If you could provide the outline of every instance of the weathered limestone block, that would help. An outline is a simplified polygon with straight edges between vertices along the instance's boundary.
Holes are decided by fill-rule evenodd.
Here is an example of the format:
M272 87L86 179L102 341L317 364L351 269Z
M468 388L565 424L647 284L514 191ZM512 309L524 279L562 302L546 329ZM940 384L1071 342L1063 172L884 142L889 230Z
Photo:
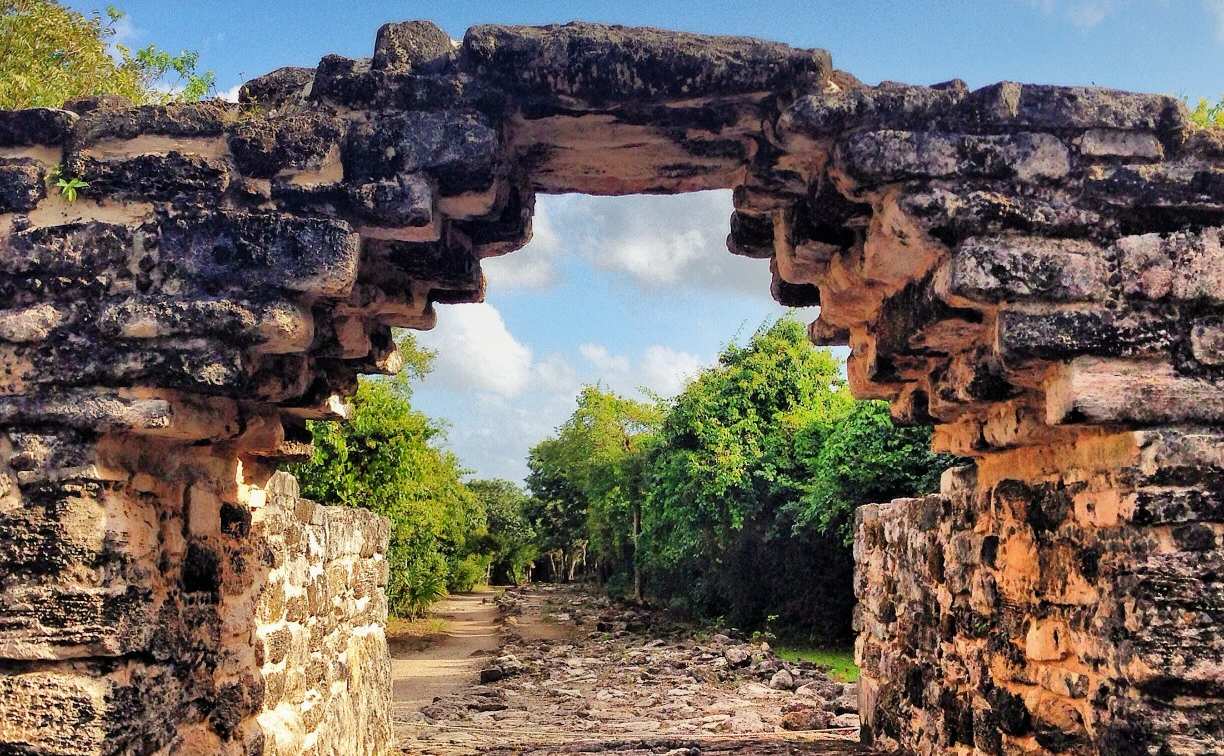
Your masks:
M1057 138L1047 134L1021 132L1007 136L950 134L937 132L917 132L886 130L856 133L840 145L838 157L845 170L857 181L867 186L916 178L942 178L951 177L1016 179L1027 184L1063 178L1071 169L1069 151Z
M1124 293L1130 297L1155 300L1192 301L1203 300L1219 304L1224 289L1224 239L1221 228L1209 228L1197 233L1150 234L1124 237L1117 242L1119 264L1121 268Z
M315 69L303 67L283 67L244 83L239 89L238 100L241 105L256 105L270 111L289 106L298 105L304 102L315 76Z
M333 151L338 148L345 131L345 122L338 117L323 113L308 113L261 118L255 117L242 118L231 130L228 143L235 162L244 175L259 178L269 178L283 171L320 170Z
M427 20L386 24L378 30L375 41L374 53L371 63L372 69L390 69L400 71L420 70L427 67L454 52L455 47L448 34Z
M0 213L28 211L34 209L46 195L47 173L39 162L30 158L0 159Z
M107 199L164 200L186 199L181 195L208 195L219 196L228 187L229 167L223 160L172 151L164 155L147 154L124 158L98 159L88 155L78 157L66 163L66 170L73 176L88 176L88 195Z
M972 237L964 240L953 251L948 278L948 294L987 303L1004 301L1065 302L1096 301L1105 299L1109 293L1109 263L1105 251L1086 241L1078 240L1046 239L1039 237L1010 236L990 238Z
M820 84L830 75L832 66L828 53L821 50L795 50L785 45L742 37L713 37L648 29L576 23L543 27L476 26L468 30L463 41L463 55L474 71L516 93L554 98L574 98L594 105L639 100L679 100L702 96L776 91L785 86Z

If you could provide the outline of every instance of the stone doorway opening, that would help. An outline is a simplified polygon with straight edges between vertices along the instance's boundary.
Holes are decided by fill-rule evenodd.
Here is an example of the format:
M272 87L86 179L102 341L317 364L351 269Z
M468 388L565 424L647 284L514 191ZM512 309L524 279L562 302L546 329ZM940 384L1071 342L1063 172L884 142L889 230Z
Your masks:
M974 459L934 496L862 511L859 536L863 736L881 746L913 749L1214 750L1220 745L1219 544L1221 288L1224 146L1218 133L1194 128L1173 97L1005 82L970 91L963 83L867 86L833 67L828 53L753 40L584 24L546 27L473 27L458 47L431 23L384 26L369 60L326 56L315 69L282 69L246 84L240 103L133 107L107 100L0 114L0 280L6 300L0 319L0 527L6 547L1 710L9 747L45 753L320 750L377 753L389 737L380 617L380 521L303 503L274 461L303 451L305 420L335 417L359 375L397 370L391 327L431 327L437 304L480 301L486 292L481 262L527 243L536 193L628 194L732 189L731 251L770 260L775 296L785 305L821 304L811 340L852 347L847 377L858 396L890 400L896 418L937 425L936 446ZM55 167L88 179L94 194L71 203L45 189Z

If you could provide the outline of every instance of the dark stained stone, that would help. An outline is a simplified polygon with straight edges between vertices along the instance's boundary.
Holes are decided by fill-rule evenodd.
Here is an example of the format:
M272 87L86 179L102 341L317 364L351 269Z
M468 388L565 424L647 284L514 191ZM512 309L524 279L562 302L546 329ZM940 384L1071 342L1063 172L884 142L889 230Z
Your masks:
M438 111L434 112L410 112L397 115L379 117L351 128L343 153L346 180L353 181L390 178L397 175L427 171L435 177L444 195L485 189L491 186L499 157L499 139L496 131L483 115L471 112Z
M47 193L47 175L41 164L35 160L19 158L0 158L0 213L32 210Z
M831 58L824 50L796 50L785 45L744 37L714 37L641 27L626 27L577 22L543 27L477 26L469 29L463 40L463 66L518 93L550 99L573 98L597 105L637 99L662 100L785 90L797 85L816 90L831 74Z
M253 105L266 110L279 110L287 106L296 105L303 101L310 88L315 76L315 69L302 67L282 67L244 83L239 89L238 100L241 105Z
M66 110L47 108L33 108L31 109L6 111L0 109L0 147L16 147L41 145L56 146L63 144L67 140L78 117L73 113Z
M239 168L245 175L266 178L288 170L298 171L320 167L333 148L338 146L345 132L345 123L338 117L316 111L269 117L253 117L241 119L230 131L229 147Z
M217 554L205 546L193 542L188 545L188 551L182 567L182 581L184 592L214 592L220 587L220 567Z
M1177 315L1145 310L1117 311L1096 308L1034 313L1005 310L1000 314L998 340L1008 357L1016 358L1064 359L1080 355L1128 357L1168 353L1178 338Z
M170 105L145 105L127 109L102 108L87 112L77 121L72 134L73 144L78 147L88 146L107 139L132 139L144 135L158 135L185 138L220 136L231 113L238 106L219 100L210 100L197 103Z
M428 67L435 67L455 52L449 35L430 21L412 21L385 24L377 32L374 53L371 66L375 69L388 69L400 71L418 70Z
M158 225L161 264L172 263L180 273L204 289L263 285L335 296L347 294L356 278L360 241L347 224L323 219L295 219L272 213L215 212L193 217L169 217Z
M228 185L230 170L226 160L172 151L165 154L147 154L118 159L99 160L91 157L78 157L68 162L72 174L87 182L88 186L80 190L80 196L95 198L143 200L171 200L181 195L222 194Z

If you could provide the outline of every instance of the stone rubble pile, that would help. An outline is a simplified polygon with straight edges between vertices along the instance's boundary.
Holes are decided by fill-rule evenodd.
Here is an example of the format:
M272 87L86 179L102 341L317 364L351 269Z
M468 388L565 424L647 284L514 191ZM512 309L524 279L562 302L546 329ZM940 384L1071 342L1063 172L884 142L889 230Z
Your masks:
M615 605L580 588L543 586L504 592L497 600L506 617L506 642L480 673L481 683L439 699L422 710L413 741L399 746L411 754L444 743L451 747L481 748L507 745L507 737L525 742L629 739L730 734L747 736L787 731L836 730L841 737L858 737L857 686L832 680L818 664L783 661L763 642L749 642L734 632L707 634L654 610Z

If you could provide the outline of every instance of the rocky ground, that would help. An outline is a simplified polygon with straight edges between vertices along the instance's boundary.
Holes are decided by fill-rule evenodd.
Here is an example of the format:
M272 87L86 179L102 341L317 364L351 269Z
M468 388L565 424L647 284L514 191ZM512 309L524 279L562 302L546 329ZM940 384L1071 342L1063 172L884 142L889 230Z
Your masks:
M768 754L846 752L857 751L856 687L833 680L814 664L783 662L766 645L728 634L699 632L651 610L622 607L579 587L535 586L522 590L510 590L498 596L504 643L481 665L478 682L438 698L398 724L403 752L422 755L595 753L646 754Z

